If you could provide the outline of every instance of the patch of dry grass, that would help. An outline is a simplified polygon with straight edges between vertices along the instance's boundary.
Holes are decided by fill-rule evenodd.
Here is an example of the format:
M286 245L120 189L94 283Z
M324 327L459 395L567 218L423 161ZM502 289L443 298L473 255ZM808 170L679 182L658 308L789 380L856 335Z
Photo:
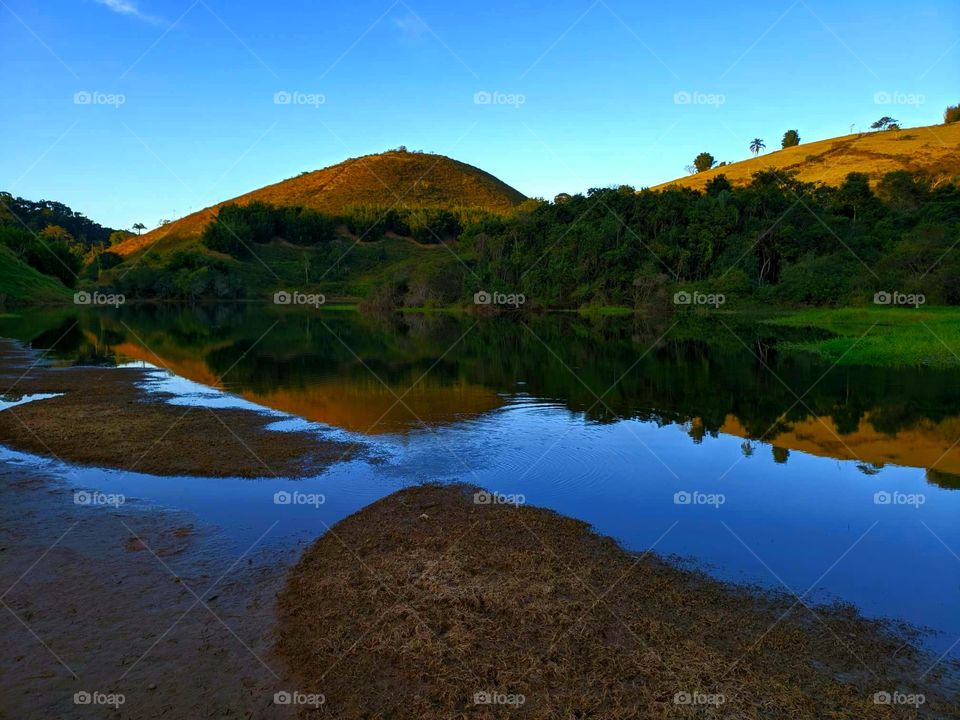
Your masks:
M266 186L187 216L143 235L132 237L113 249L121 255L129 255L155 243L165 246L198 237L222 205L229 203L246 204L259 201L279 206L300 206L334 214L341 214L353 206L429 208L474 208L506 213L525 199L524 195L487 172L441 155L392 151L345 160L341 163Z
M341 521L310 548L293 570L279 599L280 628L277 648L299 679L301 691L325 694L324 712L336 718L602 718L606 720L683 717L848 719L916 717L916 713L874 703L873 694L884 689L927 693L921 717L960 717L960 711L937 694L938 674L931 671L922 687L916 679L926 668L917 649L879 623L864 620L851 607L816 608L816 614L793 600L725 584L679 569L657 558L632 555L579 522L540 508L474 504L471 487L427 485L400 491ZM501 693L502 699L526 698L519 706L475 704L477 692ZM678 693L716 700L723 695L723 704L677 704Z
M790 148L765 153L755 157L677 179L654 187L659 190L671 185L702 190L711 179L723 173L734 185L744 185L750 182L754 173L763 170L796 171L801 181L838 186L850 172L866 172L873 184L889 171L904 170L929 174L935 180L955 180L960 174L960 123L889 131L861 133L807 143ZM779 138L767 140L770 147L779 142ZM743 146L746 153L746 138Z

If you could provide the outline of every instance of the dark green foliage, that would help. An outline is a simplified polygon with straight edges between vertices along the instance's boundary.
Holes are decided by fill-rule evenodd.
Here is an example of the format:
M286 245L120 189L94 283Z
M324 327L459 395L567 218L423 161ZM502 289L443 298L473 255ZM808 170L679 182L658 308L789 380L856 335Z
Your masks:
M713 155L707 152L700 152L694 160L694 166L697 172L703 172L712 168L716 161Z
M944 113L944 123L951 123L960 121L960 104L956 105L947 107Z
M83 264L82 259L75 249L66 243L42 238L27 230L11 225L0 224L0 243L11 249L16 257L40 272L58 279L68 287L73 287Z
M800 144L800 137L798 132L796 129L792 129L785 132L781 144L783 149L796 146Z
M49 225L56 225L66 229L79 245L86 250L98 245L103 246L109 245L112 228L103 227L65 205L54 201L32 201L13 196L6 192L0 192L0 223L12 225L38 233Z

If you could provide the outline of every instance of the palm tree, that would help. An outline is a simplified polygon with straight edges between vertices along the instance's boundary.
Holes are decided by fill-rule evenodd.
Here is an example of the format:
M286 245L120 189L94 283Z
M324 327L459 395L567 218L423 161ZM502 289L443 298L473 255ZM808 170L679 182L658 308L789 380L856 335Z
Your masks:
M147 226L140 222L136 222L132 227L135 231L136 230L139 236L141 232L144 228L145 230Z
M759 138L754 138L750 144L749 148L754 155L758 155L761 150L765 148L765 143Z

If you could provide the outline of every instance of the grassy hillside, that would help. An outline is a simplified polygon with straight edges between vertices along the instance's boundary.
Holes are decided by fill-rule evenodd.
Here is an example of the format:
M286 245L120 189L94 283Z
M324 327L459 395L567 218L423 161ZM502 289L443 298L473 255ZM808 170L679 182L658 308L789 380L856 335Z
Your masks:
M11 305L26 304L50 304L68 302L72 292L56 279L41 273L20 260L6 247L0 244L0 309L5 304Z
M761 154L757 157L715 168L659 185L656 190L672 185L703 190L709 180L723 173L735 186L748 184L754 173L763 170L796 171L800 181L839 185L850 171L866 173L873 184L885 173L900 170L927 173L936 184L960 179L960 122L892 131L862 133L813 142ZM773 147L773 140L768 140L768 146Z
M244 205L256 200L279 206L301 206L332 214L340 214L354 206L429 208L477 208L495 212L507 212L526 198L523 194L482 170L444 156L403 151L390 151L384 153L349 159L341 163L261 188L195 213L141 236L131 238L114 249L125 256L156 243L156 249L177 247L183 240L198 237L220 207L228 203Z

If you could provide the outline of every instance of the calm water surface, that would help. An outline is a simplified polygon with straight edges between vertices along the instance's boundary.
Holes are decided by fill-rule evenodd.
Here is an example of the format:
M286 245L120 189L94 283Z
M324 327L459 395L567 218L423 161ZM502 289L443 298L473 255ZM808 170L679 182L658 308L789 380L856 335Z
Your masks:
M240 553L275 523L263 543L308 541L334 522L402 486L425 480L462 480L585 520L633 550L655 548L720 577L791 591L807 601L839 600L854 603L867 615L907 620L938 631L928 642L939 652L960 653L960 373L920 369L834 368L809 356L780 351L777 344L803 336L732 315L703 319L582 318L564 315L484 319L418 314L381 318L331 310L298 312L251 306L216 305L190 309L144 306L78 314L65 309L0 320L0 335L20 339L65 363L142 363L158 367L147 386L175 394L172 402L259 408L277 415L276 430L311 427L322 437L358 438L371 448L367 454L307 480L171 478L46 463L74 484L192 511L234 537ZM276 505L273 496L280 491L323 494L323 505ZM6 449L0 456L8 462L39 462Z

